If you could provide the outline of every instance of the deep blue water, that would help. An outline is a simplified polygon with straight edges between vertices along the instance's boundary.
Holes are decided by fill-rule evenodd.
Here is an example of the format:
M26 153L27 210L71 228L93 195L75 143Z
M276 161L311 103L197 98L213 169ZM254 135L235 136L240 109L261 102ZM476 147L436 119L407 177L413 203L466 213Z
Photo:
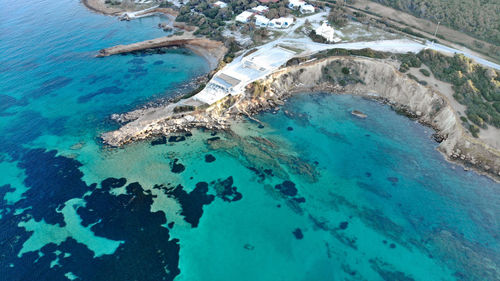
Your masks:
M232 133L202 131L127 145L121 149L102 148L98 135L118 126L108 119L111 114L130 110L161 97L169 97L188 81L209 71L203 59L183 49L171 50L163 54L115 56L95 59L96 50L116 44L128 43L166 35L155 26L166 19L154 17L128 22L90 12L77 1L44 2L29 0L25 2L0 0L0 211L0 280L500 280L500 186L489 179L444 161L431 138L432 131L392 111L386 106L357 97L326 94L304 94L293 97L277 114L263 113L257 116L265 125L263 129L250 122L235 124ZM369 118L360 119L349 114L354 108L367 113Z

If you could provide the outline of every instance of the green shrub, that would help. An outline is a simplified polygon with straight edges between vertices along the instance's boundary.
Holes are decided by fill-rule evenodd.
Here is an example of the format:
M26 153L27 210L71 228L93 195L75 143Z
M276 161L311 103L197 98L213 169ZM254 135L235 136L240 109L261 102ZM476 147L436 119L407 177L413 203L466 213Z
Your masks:
M424 69L419 69L419 70L424 76L429 77L430 76L430 72L428 70Z
M454 93L453 97L460 103L466 106L467 108L465 113L470 121L480 127L485 128L487 123L500 129L500 86L500 76L497 74L475 63L471 60L462 55L457 55L450 57L431 50L423 50L418 55L419 59L428 66L436 78L443 81L451 83L453 86Z

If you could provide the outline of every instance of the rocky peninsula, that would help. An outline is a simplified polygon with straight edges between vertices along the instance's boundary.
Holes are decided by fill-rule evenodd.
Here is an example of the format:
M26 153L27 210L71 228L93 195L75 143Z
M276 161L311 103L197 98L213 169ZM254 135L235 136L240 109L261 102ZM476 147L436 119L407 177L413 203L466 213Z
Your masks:
M347 56L345 57L329 57L282 68L262 80L257 81L247 86L245 92L235 96L231 95L207 107L200 107L188 112L176 112L172 108L179 105L171 104L161 108L144 110L138 114L119 130L103 134L102 138L105 143L112 146L119 146L132 141L141 140L153 136L200 127L225 130L230 128L231 122L240 118L254 115L264 110L277 109L293 94L308 92L326 92L358 95L388 103L393 109L437 130L434 138L441 143L437 149L444 154L448 160L461 164L468 169L473 169L500 182L500 151L470 136L462 126L458 115L452 107L448 98L430 87L419 84L397 70L398 62L386 60ZM350 71L346 77L345 69ZM161 113L174 112L166 115Z
M209 62L211 69L216 68L219 62L223 58L227 51L226 48L222 42L193 36L191 32L186 32L186 34L175 36L167 36L144 41L126 45L119 45L104 49L101 49L96 57L104 57L112 55L142 51L146 50L178 46L187 48L204 57Z

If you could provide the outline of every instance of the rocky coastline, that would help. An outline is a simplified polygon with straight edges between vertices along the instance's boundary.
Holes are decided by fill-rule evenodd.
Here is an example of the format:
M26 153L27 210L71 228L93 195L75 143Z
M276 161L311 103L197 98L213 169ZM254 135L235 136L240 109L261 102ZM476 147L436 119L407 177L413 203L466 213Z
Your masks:
M140 114L151 114L154 118L141 118L141 124L130 122L117 131L107 133L102 136L104 143L113 146L120 146L128 142L145 139L155 135L159 135L196 128L204 128L220 130L228 130L232 121L242 118L250 117L265 110L277 110L292 94L308 92L326 92L357 95L387 103L396 111L432 128L437 132L432 137L440 143L438 149L448 160L485 175L500 182L500 151L470 136L462 126L458 116L445 96L429 87L421 85L398 71L394 62L358 57L331 57L281 69L264 79L247 86L246 93L236 96L229 96L207 108L201 108L193 111L162 116L159 112L175 105L171 104L160 110L156 108L146 110ZM343 82L339 83L341 68L349 67L350 73L342 78Z

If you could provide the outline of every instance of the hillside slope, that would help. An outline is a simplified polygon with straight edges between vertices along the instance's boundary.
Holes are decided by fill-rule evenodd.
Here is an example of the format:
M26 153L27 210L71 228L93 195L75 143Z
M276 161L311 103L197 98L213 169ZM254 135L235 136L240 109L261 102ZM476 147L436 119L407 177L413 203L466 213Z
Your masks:
M440 22L450 27L467 33L477 38L487 41L496 45L500 45L500 1L496 0L372 0L372 1L401 10L422 18L428 19L435 22Z

